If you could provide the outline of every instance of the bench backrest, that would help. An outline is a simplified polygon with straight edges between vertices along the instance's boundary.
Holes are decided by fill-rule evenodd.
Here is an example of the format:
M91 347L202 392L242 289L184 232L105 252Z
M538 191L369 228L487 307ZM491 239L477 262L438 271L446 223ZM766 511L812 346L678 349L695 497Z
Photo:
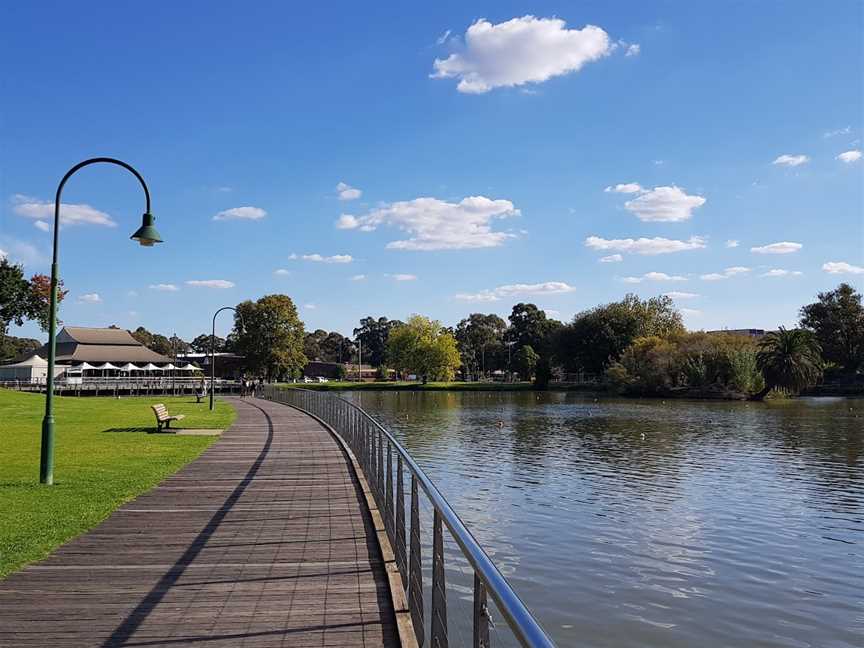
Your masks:
M151 406L156 416L159 421L163 421L169 417L166 407L162 404L156 404Z

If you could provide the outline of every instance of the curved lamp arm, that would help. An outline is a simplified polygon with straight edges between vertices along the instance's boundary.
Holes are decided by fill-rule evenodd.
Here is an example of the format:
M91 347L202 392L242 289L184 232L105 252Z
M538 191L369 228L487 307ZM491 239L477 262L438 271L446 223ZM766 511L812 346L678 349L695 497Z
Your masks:
M215 367L215 321L219 313L225 310L230 310L234 311L243 323L245 328L245 323L242 316L237 309L233 307L226 306L218 309L214 314L212 319L211 340L211 375L209 401L209 408L212 412L214 408Z
M56 330L60 210L62 192L68 179L83 167L98 163L107 163L119 166L129 171L138 179L145 193L146 206L142 226L132 237L144 245L150 245L161 240L153 224L153 217L150 212L151 204L149 189L140 173L130 165L118 159L107 157L96 157L80 162L67 171L58 186L55 197L53 241L49 309L48 374L47 376L45 414L43 418L40 459L40 483L53 485L54 441L54 425L53 406L54 374L56 351Z

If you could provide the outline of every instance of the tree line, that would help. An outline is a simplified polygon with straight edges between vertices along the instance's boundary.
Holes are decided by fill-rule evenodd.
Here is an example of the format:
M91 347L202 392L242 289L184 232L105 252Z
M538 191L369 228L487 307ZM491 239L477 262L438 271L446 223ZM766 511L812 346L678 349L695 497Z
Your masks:
M277 294L238 303L232 332L226 338L216 337L215 350L243 355L248 372L272 380L299 377L310 360L344 364L361 362L379 368L378 376L386 380L389 368L402 377L413 375L422 380L480 379L494 375L513 375L544 389L554 377L586 376L624 393L667 394L683 390L724 391L760 397L772 389L799 391L823 379L853 380L864 364L864 311L861 294L845 282L800 309L798 328L776 330L759 339L725 333L688 332L672 300L667 295L643 299L634 294L577 313L569 323L556 321L532 303L516 303L506 320L495 314L472 313L451 328L423 315L414 315L404 322L381 316L362 318L350 337L321 329L307 332L291 297ZM3 335L10 323L33 317L47 329L47 296L50 289L41 275L25 281L20 267L3 262L0 272ZM189 352L210 353L211 335L204 333L187 342L174 335L168 337L139 327L130 334L153 350L168 356Z

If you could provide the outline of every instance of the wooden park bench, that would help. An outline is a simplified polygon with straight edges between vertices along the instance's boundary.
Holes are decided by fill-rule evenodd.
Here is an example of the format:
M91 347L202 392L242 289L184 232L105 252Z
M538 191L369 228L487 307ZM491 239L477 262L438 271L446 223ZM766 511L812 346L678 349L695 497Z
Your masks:
M159 432L161 432L164 424L165 429L170 429L170 421L179 421L185 418L183 414L170 416L164 404L156 404L151 406L155 414L157 421L157 427Z

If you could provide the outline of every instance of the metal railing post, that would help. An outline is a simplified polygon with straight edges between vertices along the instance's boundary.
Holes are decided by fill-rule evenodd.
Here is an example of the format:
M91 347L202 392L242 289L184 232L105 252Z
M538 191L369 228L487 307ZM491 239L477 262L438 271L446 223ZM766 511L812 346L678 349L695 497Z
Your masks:
M489 625L489 614L487 604L487 596L485 586L475 571L474 578L473 621L473 639L472 648L490 648Z
M385 518L385 529L391 544L394 542L393 499L393 486L392 463L392 446L388 439L387 446L386 481L385 508L384 506Z
M419 648L424 645L424 619L421 548L418 491L417 478L412 474L411 483L411 498L410 557L408 595L409 608Z
M405 518L404 501L404 485L403 464L401 455L397 455L397 474L396 495L395 528L395 547L394 551L398 569L402 580L403 587L407 592L408 578L406 547Z
M447 605L444 560L442 518L436 507L433 517L433 551L432 555L433 563L432 573L431 612L431 648L448 648Z

